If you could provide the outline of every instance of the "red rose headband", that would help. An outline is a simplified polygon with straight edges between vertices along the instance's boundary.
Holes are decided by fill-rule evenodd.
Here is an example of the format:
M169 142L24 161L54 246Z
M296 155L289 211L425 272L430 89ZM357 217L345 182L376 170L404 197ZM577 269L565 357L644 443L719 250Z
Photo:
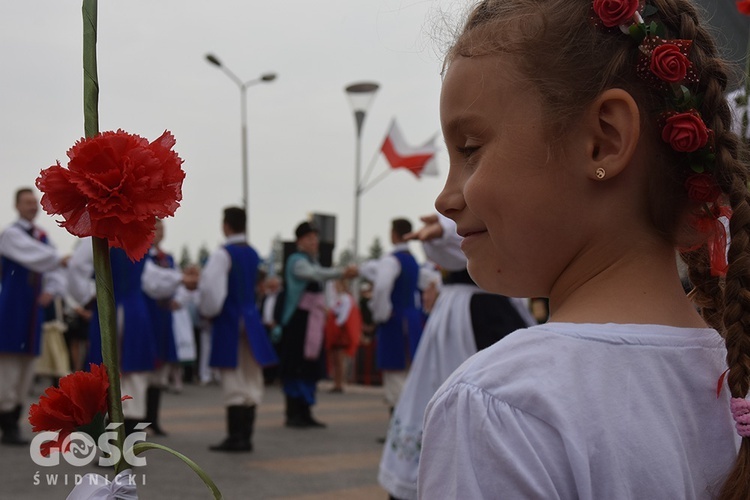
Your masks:
M689 58L693 40L664 39L665 27L656 21L647 22L643 20L659 12L654 6L645 4L642 0L593 0L593 21L597 26L614 31L618 29L638 42L639 55L636 73L643 81L666 97L667 108L660 117L661 137L675 152L685 155L691 171L685 182L685 186L689 200L701 204L701 212L694 214L692 225L700 233L707 235L712 275L725 276L727 267L725 226L721 218L730 218L731 210L723 201L722 192L711 173L715 164L714 135L712 130L707 127L698 109L701 96L690 91L690 87L695 87L699 79ZM684 250L696 250L696 246Z

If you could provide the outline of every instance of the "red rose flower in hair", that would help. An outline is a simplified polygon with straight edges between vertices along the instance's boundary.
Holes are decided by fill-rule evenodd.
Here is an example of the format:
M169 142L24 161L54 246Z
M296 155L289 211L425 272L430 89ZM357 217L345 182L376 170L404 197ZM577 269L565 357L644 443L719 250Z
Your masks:
M65 220L59 224L77 237L93 236L107 239L110 245L124 249L131 260L140 260L150 247L156 218L172 216L177 208L182 197L181 187L185 174L181 168L182 160L172 149L176 139L167 131L150 144L145 138L119 130L115 132L105 132L93 137L79 140L67 153L70 160L67 169L58 164L42 171L36 182L37 187L44 193L40 203L48 214L62 215Z
M662 131L662 139L669 144L675 151L687 153L694 152L706 146L709 136L709 131L702 119L697 111L691 109L691 111L680 113L673 113L666 118L666 123Z
M626 23L632 19L639 6L639 0L594 0L593 4L593 8L596 14L601 20L604 25L608 27L614 27Z
M78 371L60 379L59 388L49 387L40 398L39 403L31 405L29 413L29 421L34 432L47 431L60 431L56 441L42 443L41 450L43 456L49 456L51 447L60 448L66 437L76 430L93 422L98 415L104 416L108 412L107 399L107 391L109 384L106 368L102 365L90 364L90 372ZM131 398L124 395L123 400Z
M661 80L671 83L677 83L683 81L691 65L688 59L677 45L670 43L666 43L655 48L652 53L650 64L650 70Z
M688 194L688 198L692 201L703 203L708 203L715 202L721 194L721 190L711 175L704 173L694 174L688 177L685 182L685 187Z
M736 2L737 7L740 13L747 15L750 15L750 0L741 0Z

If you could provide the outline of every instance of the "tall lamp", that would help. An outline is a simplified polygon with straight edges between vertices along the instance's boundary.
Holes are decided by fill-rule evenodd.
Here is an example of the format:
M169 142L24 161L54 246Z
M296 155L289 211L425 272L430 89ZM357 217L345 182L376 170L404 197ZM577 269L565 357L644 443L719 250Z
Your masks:
M345 89L354 115L356 126L355 180L354 213L354 227L353 250L355 262L358 262L359 252L359 226L360 204L360 196L362 192L362 186L360 185L361 169L361 135L366 113L380 85L373 82L360 82L348 85Z
M205 57L208 62L220 68L238 87L240 91L241 123L242 167L243 207L247 217L247 226L246 231L249 238L249 221L250 217L249 206L248 171L247 121L247 113L246 92L247 88L259 83L271 82L276 79L277 75L273 73L262 74L260 77L243 82L240 78L222 63L220 59L212 54L207 54Z

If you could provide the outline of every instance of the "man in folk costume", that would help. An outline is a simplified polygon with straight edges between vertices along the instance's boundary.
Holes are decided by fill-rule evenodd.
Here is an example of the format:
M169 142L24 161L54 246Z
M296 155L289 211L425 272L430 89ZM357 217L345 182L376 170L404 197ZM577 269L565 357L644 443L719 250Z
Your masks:
M152 317L148 305L148 297L164 299L172 295L180 284L194 289L197 284L197 276L185 274L175 270L161 268L145 257L134 263L121 248L109 248L120 346L121 392L133 398L123 402L124 426L126 433L132 433L139 422L147 422L147 400L148 388L156 370L157 350L157 339ZM76 247L68 264L69 292L76 301L83 304L95 303L96 290L94 281L93 252L91 242L87 239ZM94 304L89 333L90 346L89 363L102 363L101 342L98 309Z
M357 266L349 266L344 269L323 268L317 261L319 246L318 230L308 222L302 222L295 230L297 251L288 257L285 266L285 275L284 304L280 327L282 332L279 347L281 361L280 368L280 376L286 398L286 426L299 428L324 427L325 425L312 417L311 406L315 404L316 388L317 382L321 377L324 368L321 361L326 313L323 281L345 277L353 277L357 275Z
M174 296L182 279L181 273L176 269L173 257L159 248L164 236L164 228L163 221L157 219L155 227L154 240L146 258L156 266L160 268L160 276L155 279L143 282L147 296L146 301L152 318L152 322L156 339L156 370L148 385L146 401L146 421L150 423L149 429L155 434L161 436L166 435L159 422L159 410L162 391L168 386L169 375L172 368L178 362L173 325L173 311L177 306L174 300ZM149 289L149 285L154 288Z
M212 318L211 356L210 366L219 369L224 403L226 407L228 434L225 440L209 449L215 451L226 451L231 452L252 451L252 437L257 405L261 403L264 387L262 367L278 363L276 354L264 328L257 308L255 294L260 259L256 251L248 244L246 234L246 212L237 206L224 209L223 230L226 237L226 244L215 251L209 258L203 270L199 287L199 310L202 315Z
M408 249L408 243L405 237L412 229L411 223L405 219L394 219L391 225L391 240L394 247L392 252L379 259L366 262L362 267L362 275L373 283L372 298L369 304L375 321L378 325L376 332L376 352L378 364L383 373L383 383L386 400L392 412L398 400L405 381L410 363L415 354L422 330L423 324L418 286L420 271L420 267Z
M32 384L34 373L34 362L40 351L41 330L44 308L51 303L53 297L64 293L64 277L60 270L63 259L54 247L50 245L44 232L34 226L33 221L38 211L39 203L33 191L27 187L16 191L15 206L20 218L0 234L0 263L2 275L2 287L0 291L0 427L2 444L20 445L28 444L20 435L18 422L22 412L24 400Z

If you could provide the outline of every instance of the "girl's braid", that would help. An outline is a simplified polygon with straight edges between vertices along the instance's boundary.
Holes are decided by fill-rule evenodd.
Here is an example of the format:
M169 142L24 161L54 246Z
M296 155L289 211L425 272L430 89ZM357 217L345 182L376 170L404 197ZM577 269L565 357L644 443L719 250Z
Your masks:
M698 68L703 99L700 111L707 126L713 130L715 135L716 159L713 174L722 191L727 194L733 213L729 224L731 243L728 255L729 268L723 284L708 271L708 256L704 249L692 253L688 258L691 279L695 287L693 295L707 322L718 329L725 338L729 370L728 383L732 397L745 398L748 392L750 381L750 266L750 205L748 201L747 166L738 160L740 145L737 136L730 131L732 116L724 93L727 85L727 71L708 32L698 24L697 16L691 4L684 0L665 1L657 0L656 4L664 17L663 22L672 28L680 39L693 39L693 60ZM744 438L734 467L722 488L719 499L750 499L750 439ZM717 321L720 314L722 321Z

